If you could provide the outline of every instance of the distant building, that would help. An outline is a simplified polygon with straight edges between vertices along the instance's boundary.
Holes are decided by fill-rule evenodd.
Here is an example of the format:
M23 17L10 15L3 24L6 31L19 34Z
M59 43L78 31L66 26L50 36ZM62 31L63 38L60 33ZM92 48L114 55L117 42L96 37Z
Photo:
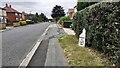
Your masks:
M3 8L6 9L7 15L7 21L13 21L18 20L16 21L22 20L22 13L18 12L17 10L13 9L11 5L7 6L9 5L7 3L6 6Z
M22 14L22 20L28 20L29 19L29 15L23 11Z
M75 12L73 11L76 9L72 8L70 9L68 9L68 16L72 19Z
M0 23L7 23L6 21L7 13L6 15L6 10L5 9L0 7Z

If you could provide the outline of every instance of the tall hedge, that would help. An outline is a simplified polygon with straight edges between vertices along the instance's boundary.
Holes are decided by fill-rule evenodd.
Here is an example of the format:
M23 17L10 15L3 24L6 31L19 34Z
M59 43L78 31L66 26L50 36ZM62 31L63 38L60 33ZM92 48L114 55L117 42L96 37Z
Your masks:
M93 4L98 3L96 2L82 2L78 0L77 5L77 11L79 11L85 8L86 7L87 7Z
M78 12L74 15L74 29L76 33L76 36L79 37L79 35L81 32L84 27L86 30L86 45L87 47L91 47L101 52L102 52L108 56L110 61L117 65L119 65L120 61L120 2L101 2L103 3L98 3L88 7Z

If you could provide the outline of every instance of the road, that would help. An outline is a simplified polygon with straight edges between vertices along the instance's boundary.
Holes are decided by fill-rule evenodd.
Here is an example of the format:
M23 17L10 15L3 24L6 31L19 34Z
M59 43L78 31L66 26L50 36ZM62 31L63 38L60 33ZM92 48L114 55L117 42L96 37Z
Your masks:
M39 24L29 25L15 28L13 29L2 33L2 65L5 66L18 66L29 52L32 48L38 39L42 34L49 24L50 23L41 23Z
M33 67L38 68L42 68L42 66L45 66L45 68L48 67L49 68L49 66L67 66L68 65L65 56L64 58L64 53L62 48L61 48L59 44L58 39L60 37L64 34L65 34L64 30L63 29L59 29L57 24L51 24L49 27L49 29L46 34L43 40L40 45L36 51L34 55L29 63L27 68L32 68Z

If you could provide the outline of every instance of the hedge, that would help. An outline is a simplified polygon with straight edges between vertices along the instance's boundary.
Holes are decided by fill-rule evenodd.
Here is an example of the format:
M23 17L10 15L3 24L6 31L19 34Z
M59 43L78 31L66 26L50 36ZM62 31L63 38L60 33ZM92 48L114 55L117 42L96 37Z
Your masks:
M73 26L74 24L74 30L76 34L77 38L78 38L80 33L81 33L83 28L87 29L86 30L86 46L89 47L93 48L103 53L108 56L110 61L114 63L115 65L119 65L120 59L120 2L100 2L102 3L98 3L88 7L78 12L74 15L74 21Z
M60 24L64 24L64 22L71 22L71 20L69 16L64 16L60 18L59 21Z
M98 3L96 2L81 2L81 0L78 0L77 5L77 11L79 11L85 8L86 7L87 7L93 4Z

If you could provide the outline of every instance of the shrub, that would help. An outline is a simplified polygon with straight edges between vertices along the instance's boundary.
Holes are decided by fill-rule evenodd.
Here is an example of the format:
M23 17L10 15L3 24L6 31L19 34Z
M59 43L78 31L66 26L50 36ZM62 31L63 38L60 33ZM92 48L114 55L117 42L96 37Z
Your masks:
M98 3L96 2L87 2L87 0L78 0L77 5L77 11L79 11L93 4Z
M23 25L27 25L27 22L25 21L20 21L20 25L23 26Z
M59 21L60 24L65 25L63 26L69 28L72 23L72 21L69 16L64 16L60 18Z
M71 22L71 20L69 16L64 16L60 18L59 21L60 24L64 24L64 22Z
M110 2L112 3L106 2L101 2L103 3L98 3L88 7L76 13L74 17L74 24L73 22L75 33L76 31L76 36L79 37L79 35L84 27L86 30L86 46L91 47L98 50L98 51L102 52L108 56L109 56L110 60L111 61L117 65L119 65L120 59L120 30L119 32L120 28L120 15L119 17L120 11L120 2Z

